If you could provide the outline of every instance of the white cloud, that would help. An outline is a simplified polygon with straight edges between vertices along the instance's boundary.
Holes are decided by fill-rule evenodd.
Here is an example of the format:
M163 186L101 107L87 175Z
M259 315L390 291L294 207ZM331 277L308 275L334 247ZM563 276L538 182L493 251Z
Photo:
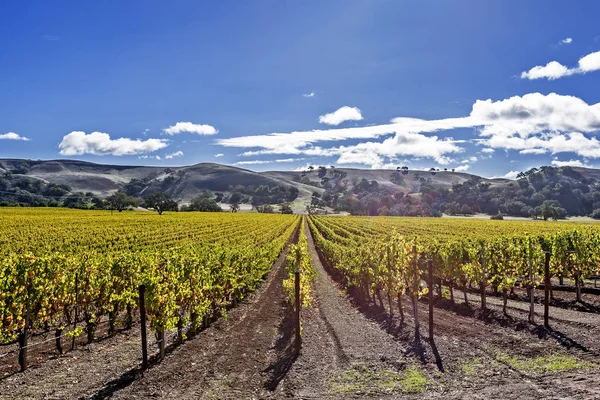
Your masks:
M523 154L533 154L538 155L547 153L547 150L543 148L529 148L527 149L522 150L518 153Z
M467 158L462 161L463 164L474 163L478 161L478 158L476 156L472 156Z
M12 132L9 132L5 134L0 134L0 140L12 140L29 141L30 139L23 137L16 133Z
M470 169L470 165L466 165L465 163L465 165L461 165L457 167L454 168L454 171L457 172L465 172Z
M564 39L559 42L559 44L569 44L573 42L573 39L569 37L568 37Z
M89 134L79 131L74 131L64 136L59 146L61 155L69 156L89 154L100 155L111 155L115 156L134 155L153 152L168 146L167 140L161 139L150 139L144 140L124 138L115 139L111 139L109 134L100 132L93 132Z
M200 135L214 135L218 133L217 129L210 125L202 124L194 124L190 122L177 122L176 124L167 128L163 129L163 132L168 135L174 135L186 132L189 133L194 133Z
M295 172L303 172L308 171L308 167L312 165L313 164L308 163L303 166L298 167L293 170Z
M166 154L165 157L165 159L172 159L177 157L181 157L185 155L184 154L182 151L178 151L170 154Z
M600 51L591 53L581 58L578 62L578 66L571 68L567 67L556 61L552 61L543 66L536 66L527 71L523 71L520 78L533 80L547 78L548 80L552 80L576 74L583 74L595 71L600 70Z
M362 114L360 109L356 107L343 106L337 110L331 113L326 114L319 117L319 122L330 125L334 125L336 126L346 121L358 121L363 119Z
M305 98L310 98L314 97L316 93L314 91L306 94L301 95Z
M590 166L580 160L574 160L572 159L568 161L560 161L556 159L555 159L551 162L553 166L561 167L565 166L578 167L586 167L591 168Z
M217 158L223 157L225 155L222 153L217 153L219 154L215 154L214 157Z
M161 160L161 157L157 155L156 156L142 155L143 156L138 156L138 159L154 159Z
M233 164L236 165L260 165L264 164L283 163L290 163L298 161L302 161L305 159L303 158L290 158L286 159L264 160L259 160L239 161Z
M600 158L600 142L593 136L585 136L600 131L600 103L591 105L576 97L554 94L531 93L498 101L489 100L477 100L474 104L471 113L464 117L435 120L425 120L413 118L395 118L388 124L368 126L269 134L222 139L216 142L222 146L252 149L244 152L243 157L270 154L281 154L338 157L339 164L354 164L358 163L379 167L388 163L390 159L400 156L430 158L445 166L452 162L451 155L463 152L462 141L450 137L442 138L425 134L459 128L476 128L476 133L480 138L473 141L485 146L481 153L492 154L495 149L514 150L530 154L573 152L582 157ZM349 146L340 145L326 148L319 146L323 142L334 142L352 139L374 139L385 137L381 142L371 141Z
M517 171L511 171L500 177L501 178L502 178L514 180L518 177L516 176L521 172Z

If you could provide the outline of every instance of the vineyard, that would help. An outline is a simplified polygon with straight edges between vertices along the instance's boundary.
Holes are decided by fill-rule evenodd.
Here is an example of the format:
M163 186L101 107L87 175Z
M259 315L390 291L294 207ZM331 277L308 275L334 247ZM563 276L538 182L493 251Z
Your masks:
M184 215L172 214L161 218L140 214L113 215L100 212L71 212L64 210L16 210L3 213L0 223L0 310L1 341L9 344L17 339L23 344L31 332L55 328L57 337L66 336L70 338L86 332L88 344L94 340L95 327L105 318L113 331L118 314L126 312L126 324L131 326L133 310L139 305L140 286L144 288L145 312L151 327L156 333L164 356L164 332L178 327L178 336L181 341L185 324L193 332L210 319L224 314L229 306L240 301L262 281L297 226L297 217L277 215L270 216L219 214ZM57 340L57 346L62 353L62 346Z
M2 209L0 225L0 396L36 398L144 398L148 397L181 398L236 398L247 396L262 398L337 398L407 394L428 396L450 393L449 398L464 398L470 387L483 391L482 397L518 398L541 394L551 395L553 382L562 379L573 398L594 398L587 386L600 384L594 379L600 347L596 339L600 331L600 289L595 285L600 259L600 235L596 224L427 218L302 216L224 213L119 213L49 209ZM76 368L98 372L83 383ZM28 349L40 349L25 372ZM501 394L488 392L495 385L504 385ZM147 347L151 366L145 364Z
M423 262L430 259L434 267L433 278L438 282L447 284L453 298L453 288L460 287L465 292L475 284L484 292L486 287L491 286L495 292L502 291L506 300L507 292L513 292L517 284L530 289L542 283L545 278L559 277L561 284L565 278L571 278L575 282L577 301L581 300L581 285L585 280L595 276L600 272L600 234L595 224L575 226L569 223L557 224L536 224L527 222L469 221L455 221L450 225L437 219L415 219L331 218L317 217L310 220L318 246L325 255L329 263L339 270L350 284L362 288L367 296L372 292L381 300L382 289L390 295L399 296L407 292L414 296L423 296ZM544 271L545 259L549 260L548 271ZM485 297L482 304L485 309Z

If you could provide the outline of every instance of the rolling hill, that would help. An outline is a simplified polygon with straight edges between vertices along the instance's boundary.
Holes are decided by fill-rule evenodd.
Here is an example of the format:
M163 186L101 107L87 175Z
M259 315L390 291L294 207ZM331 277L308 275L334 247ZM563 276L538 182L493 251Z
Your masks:
M176 167L163 167L106 165L74 160L50 160L0 159L0 173L9 172L16 175L22 175L40 180L69 186L74 192L89 192L101 197L105 197L124 187L133 180L145 181L146 189L141 192L161 189L169 193L178 201L188 202L200 192L206 190L217 192L228 192L230 187L237 185L265 186L286 185L296 187L299 192L299 200L309 200L313 192L323 193L321 181L316 170L307 174L293 171L277 171L257 172L231 166L209 163L202 163L190 166ZM370 181L377 181L381 187L408 192L418 192L420 185L418 177L429 178L434 186L449 188L455 183L462 183L476 176L466 173L441 171L433 175L425 171L410 171L404 176L405 184L398 185L390 181L390 177L394 170L379 170L344 168L336 168L347 174L344 180L348 182L357 182L363 179ZM481 178L496 185L510 180L491 180ZM311 183L299 182L301 175L307 175ZM170 176L175 178L167 180Z
M538 174L546 174L549 170L530 176L531 189L519 188L517 182L507 179L489 179L462 172L442 171L435 172L412 170L405 171L344 168L317 168L311 171L276 171L258 172L226 165L207 163L178 167L159 167L107 165L74 160L48 160L0 159L0 174L13 176L26 181L26 186L55 185L65 185L71 193L82 192L103 198L119 190L124 190L130 194L139 197L158 191L165 191L182 204L186 204L204 191L223 194L225 200L233 191L244 193L248 203L255 189L261 187L295 188L293 206L296 211L304 210L315 192L319 195L352 196L362 198L367 194L375 194L379 197L405 195L420 197L425 193L439 197L438 206L448 199L442 199L454 185L474 189L474 183L483 184L485 190L491 189L531 206L528 200L535 192L578 189L584 194L595 188L600 179L600 170L585 168L549 168L553 175L559 174L559 178L550 178L551 188L535 188ZM461 206L469 201L457 199ZM6 193L6 189L0 187L0 193ZM251 187L250 192L243 190ZM475 204L470 205L482 209ZM575 215L585 215L581 212Z

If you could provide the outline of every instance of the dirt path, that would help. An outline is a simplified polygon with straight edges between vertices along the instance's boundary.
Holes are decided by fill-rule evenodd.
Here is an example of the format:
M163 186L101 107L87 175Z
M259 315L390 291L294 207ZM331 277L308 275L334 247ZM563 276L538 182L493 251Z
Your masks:
M405 363L412 361L405 356L406 349L403 345L358 312L331 279L322 264L316 251L313 239L307 224L306 227L309 250L317 276L314 286L314 303L303 312L303 345L301 353L282 384L281 393L298 398L319 398L340 397L347 398L356 394L353 385L357 382L351 382L353 375L378 371L382 373L396 374L405 368ZM369 387L369 382L364 382L367 386L359 390L358 397L366 391L375 394L385 393L377 382Z
M221 319L196 337L173 351L159 364L153 367L131 385L116 393L112 398L121 399L139 399L146 398L179 399L213 398L218 399L265 398L275 396L270 389L278 378L278 367L285 362L285 346L281 342L287 335L283 330L288 310L282 283L287 274L284 266L289 243L275 264L268 278L251 297L230 311L226 319Z

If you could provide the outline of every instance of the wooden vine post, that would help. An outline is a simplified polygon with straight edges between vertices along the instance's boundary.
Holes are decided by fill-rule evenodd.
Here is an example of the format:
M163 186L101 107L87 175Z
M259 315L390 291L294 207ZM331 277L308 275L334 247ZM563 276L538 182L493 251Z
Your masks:
M73 350L75 349L76 339L76 332L78 317L78 305L79 307L78 286L79 276L78 272L76 272L75 277L75 305L74 314L72 344L71 349Z
M55 331L55 340L56 348L59 354L63 354L63 350L61 342L61 338L63 330L61 328L57 328Z
M164 328L159 328L161 329L157 332L158 336L159 354L159 360L163 360L165 357L165 332Z
M418 293L419 287L418 278L419 280L418 267L417 252L416 245L413 245L413 252L414 256L413 261L413 281L412 296L413 310L415 326L415 339L416 343L420 343L419 323L418 314Z
M550 269L550 257L551 255L549 251L546 251L545 254L544 277L544 288L545 292L544 311L544 326L549 329L549 312L550 292L551 288Z
M429 338L431 342L433 342L434 332L433 304L434 300L433 291L433 263L431 259L427 260L428 268L428 285L429 307Z
M529 279L528 289L530 301L529 320L530 325L535 323L534 318L534 295L533 274L532 251L533 251L532 246L531 237L528 240L528 257Z
M140 323L141 332L142 350L142 369L148 369L148 361L147 340L146 321L145 298L145 285L140 285L138 289L139 293L139 297Z
M481 259L480 259L482 270L482 274L480 286L481 294L481 306L482 310L486 310L486 295L485 291L486 285L486 277L487 271L486 273L485 254L485 247L483 241L481 244Z
M299 269L295 271L295 346L296 354L299 354L301 347L301 308L300 277L300 271Z
M28 335L29 326L30 322L30 314L29 295L26 304L26 309L24 319L24 326L19 336L19 357L20 371L23 372L27 369L28 360L27 359Z

